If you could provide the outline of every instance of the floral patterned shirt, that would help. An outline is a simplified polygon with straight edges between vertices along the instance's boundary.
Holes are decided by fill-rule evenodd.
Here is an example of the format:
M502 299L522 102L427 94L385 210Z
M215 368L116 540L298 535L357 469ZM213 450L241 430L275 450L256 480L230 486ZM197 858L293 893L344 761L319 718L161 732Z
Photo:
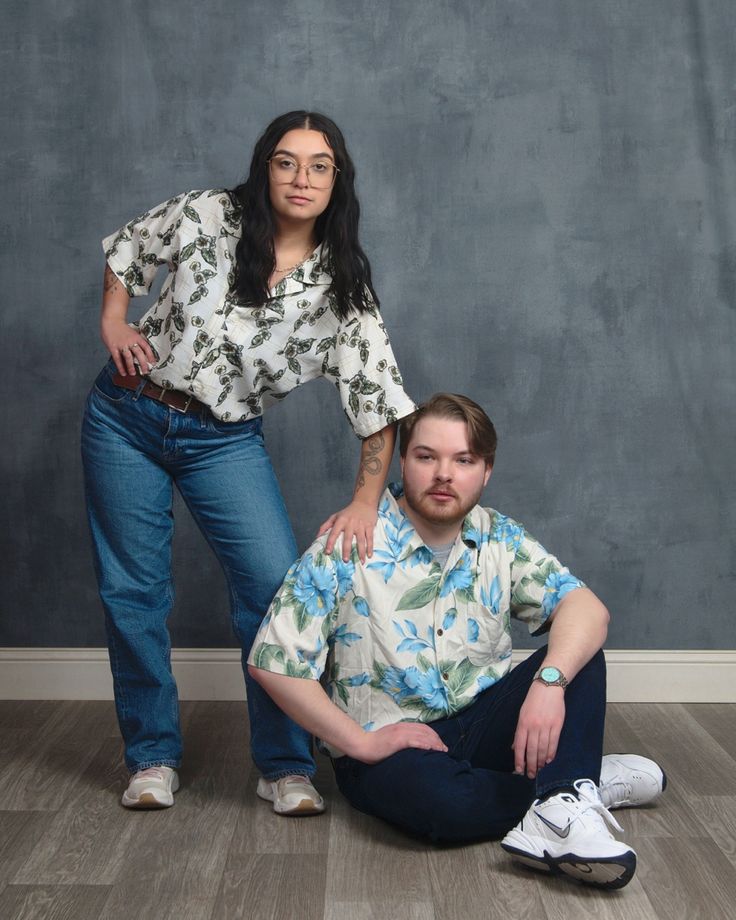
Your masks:
M235 249L241 234L240 215L223 189L180 194L135 219L102 241L109 266L125 285L131 297L148 292L159 267L166 264L169 272L157 301L136 324L149 341L159 361L148 376L158 385L192 394L223 421L243 421L261 415L265 409L308 380L323 375L337 385L344 410L357 436L365 438L415 409L405 390L378 308L341 321L327 292L332 280L322 263L322 246L270 291L272 297L259 307L244 307L230 296Z
M471 704L478 694L507 674L511 661L510 616L524 621L532 633L541 632L556 605L567 592L584 585L516 522L492 509L476 506L467 514L444 569L437 563L396 501L402 489L392 484L381 499L372 558L362 565L355 551L350 562L343 562L339 544L329 556L324 551L326 537L319 539L289 571L256 637L248 662L271 672L309 679L322 679L331 700L365 729L372 730L404 720L430 722L453 715ZM334 757L343 753L324 745Z

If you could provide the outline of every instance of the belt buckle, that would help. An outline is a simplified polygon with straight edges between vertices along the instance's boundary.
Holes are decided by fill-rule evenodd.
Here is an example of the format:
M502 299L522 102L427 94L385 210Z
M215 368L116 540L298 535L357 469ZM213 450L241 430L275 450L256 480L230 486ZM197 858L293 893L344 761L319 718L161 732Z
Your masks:
M173 402L168 401L165 397L169 396L169 400L172 398L168 394L175 392L182 392L180 391L167 390L166 388L162 388L157 400L170 408L182 414L186 414L192 402L195 398L193 394L189 395L183 408L181 408ZM182 396L186 394L181 393Z
M182 414L186 414L192 402L196 398L190 394L183 408L181 408L173 403L168 405L172 408L178 412Z

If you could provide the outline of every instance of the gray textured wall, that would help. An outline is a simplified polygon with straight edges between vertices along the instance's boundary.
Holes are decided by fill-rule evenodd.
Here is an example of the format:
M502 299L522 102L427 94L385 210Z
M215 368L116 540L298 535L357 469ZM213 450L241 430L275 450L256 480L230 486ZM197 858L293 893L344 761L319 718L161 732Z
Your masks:
M3 488L1 645L79 646L104 644L84 518L78 452L79 418L86 391L105 356L96 330L103 259L98 240L146 207L182 190L235 183L245 171L255 137L272 117L296 106L324 110L342 125L358 167L364 240L407 387L418 400L441 388L467 393L486 405L500 432L501 447L486 501L521 520L595 589L613 609L610 647L734 648L734 460L736 277L735 62L736 6L732 0L377 0L365 5L333 0L99 2L95 0L5 0L2 39L2 178ZM267 417L267 436L302 547L328 512L344 505L350 493L358 451L331 387L319 381L294 394ZM217 565L180 508L176 547L178 602L172 625L177 646L230 645L226 600Z

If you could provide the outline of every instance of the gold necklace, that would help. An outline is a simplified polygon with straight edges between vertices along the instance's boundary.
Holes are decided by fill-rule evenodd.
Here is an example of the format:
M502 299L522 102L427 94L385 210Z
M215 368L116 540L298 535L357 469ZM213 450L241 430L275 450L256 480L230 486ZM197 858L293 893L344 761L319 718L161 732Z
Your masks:
M276 266L274 266L274 273L290 273L306 260L308 256L312 253L314 247L310 245L307 249L302 257L298 262L291 266L284 268L279 268Z

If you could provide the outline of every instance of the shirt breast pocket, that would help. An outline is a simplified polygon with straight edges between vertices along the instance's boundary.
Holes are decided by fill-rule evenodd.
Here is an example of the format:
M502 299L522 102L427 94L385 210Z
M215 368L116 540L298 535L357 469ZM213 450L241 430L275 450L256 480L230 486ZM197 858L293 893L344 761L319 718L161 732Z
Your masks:
M502 616L492 614L487 610L481 607L474 608L470 607L467 612L466 623L466 643L467 657L473 665L486 667L491 665L508 650L509 638L504 628Z

